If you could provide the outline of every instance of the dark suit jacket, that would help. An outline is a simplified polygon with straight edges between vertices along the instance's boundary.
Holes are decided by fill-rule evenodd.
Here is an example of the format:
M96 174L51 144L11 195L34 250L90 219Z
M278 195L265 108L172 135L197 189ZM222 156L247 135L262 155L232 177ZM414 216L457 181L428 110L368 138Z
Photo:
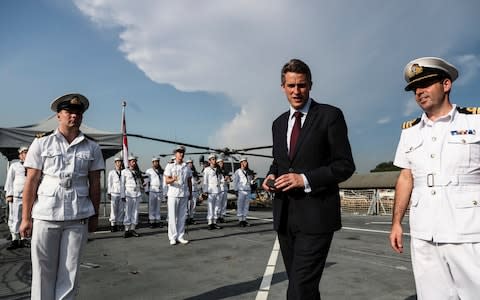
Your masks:
M285 226L288 205L291 201L290 208L295 210L294 215L300 230L307 233L326 233L341 229L340 202L338 183L347 179L354 173L355 167L347 134L347 128L343 114L340 109L326 104L320 104L312 100L310 107L299 136L294 157L290 160L288 154L287 141L288 111L281 115L272 124L273 142L273 155L274 159L269 172L277 177L287 173L304 173L312 189L311 193L305 193L303 189L297 189L292 191L275 193L273 204L274 227L277 231Z

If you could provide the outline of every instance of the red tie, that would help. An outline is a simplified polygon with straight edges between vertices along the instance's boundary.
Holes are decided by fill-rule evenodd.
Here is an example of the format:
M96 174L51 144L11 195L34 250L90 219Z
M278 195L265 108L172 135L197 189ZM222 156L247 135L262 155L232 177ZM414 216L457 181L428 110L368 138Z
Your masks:
M295 118L295 122L292 129L290 140L290 148L289 155L290 159L292 159L294 155L297 141L300 134L302 113L298 111L297 110L294 114Z

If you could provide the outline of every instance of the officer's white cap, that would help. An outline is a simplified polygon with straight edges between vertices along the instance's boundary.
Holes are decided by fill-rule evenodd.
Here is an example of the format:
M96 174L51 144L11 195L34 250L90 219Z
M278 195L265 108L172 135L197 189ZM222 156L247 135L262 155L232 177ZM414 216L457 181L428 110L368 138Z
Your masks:
M138 159L137 156L130 155L129 157L128 155L128 159L129 161L132 160L137 160Z
M28 147L24 146L21 146L18 150L18 152L19 154L25 151L28 151Z
M156 156L152 157L152 161L151 159L152 163L154 161L160 161L160 157Z
M454 81L458 78L458 70L453 65L441 58L435 57L422 57L411 61L405 66L404 71L404 75L407 85L405 88L406 91L414 90L415 86L419 83L425 80L432 79L439 77L447 77Z
M185 147L182 145L178 145L178 147L177 145L173 151L173 153L179 152L183 152L184 154L185 150Z
M124 160L120 157L116 157L115 156L114 161L122 161Z
M225 161L221 158L217 159L217 162L221 162Z
M89 100L84 96L80 94L76 93L70 93L61 96L55 99L51 104L51 110L55 112L59 112L63 109L67 110L72 109L79 110L83 113L88 109L89 105Z
M211 154L208 156L208 160L215 158L216 160L216 155L215 154Z
M190 159L189 159L185 162L188 163L192 163L194 162Z
M249 162L248 161L246 157L242 157L240 160L240 162L245 161Z

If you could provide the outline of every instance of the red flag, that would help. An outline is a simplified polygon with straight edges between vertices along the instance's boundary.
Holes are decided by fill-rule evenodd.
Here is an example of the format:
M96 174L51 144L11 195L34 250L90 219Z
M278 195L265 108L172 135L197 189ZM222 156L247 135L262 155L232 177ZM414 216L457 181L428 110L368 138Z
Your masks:
M128 166L128 148L127 133L126 128L125 113L126 101L123 101L122 104L122 126L121 124L122 132L122 140L123 146L122 153L124 165L125 168L129 167Z

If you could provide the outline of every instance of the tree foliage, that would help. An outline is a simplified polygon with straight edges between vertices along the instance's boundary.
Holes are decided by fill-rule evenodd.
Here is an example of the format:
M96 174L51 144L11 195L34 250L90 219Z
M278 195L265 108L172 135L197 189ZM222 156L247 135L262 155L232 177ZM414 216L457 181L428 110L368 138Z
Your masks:
M393 161L389 161L387 162L383 162L378 164L374 169L370 170L370 172L379 172L394 171L398 171L402 169L398 167L393 164Z

